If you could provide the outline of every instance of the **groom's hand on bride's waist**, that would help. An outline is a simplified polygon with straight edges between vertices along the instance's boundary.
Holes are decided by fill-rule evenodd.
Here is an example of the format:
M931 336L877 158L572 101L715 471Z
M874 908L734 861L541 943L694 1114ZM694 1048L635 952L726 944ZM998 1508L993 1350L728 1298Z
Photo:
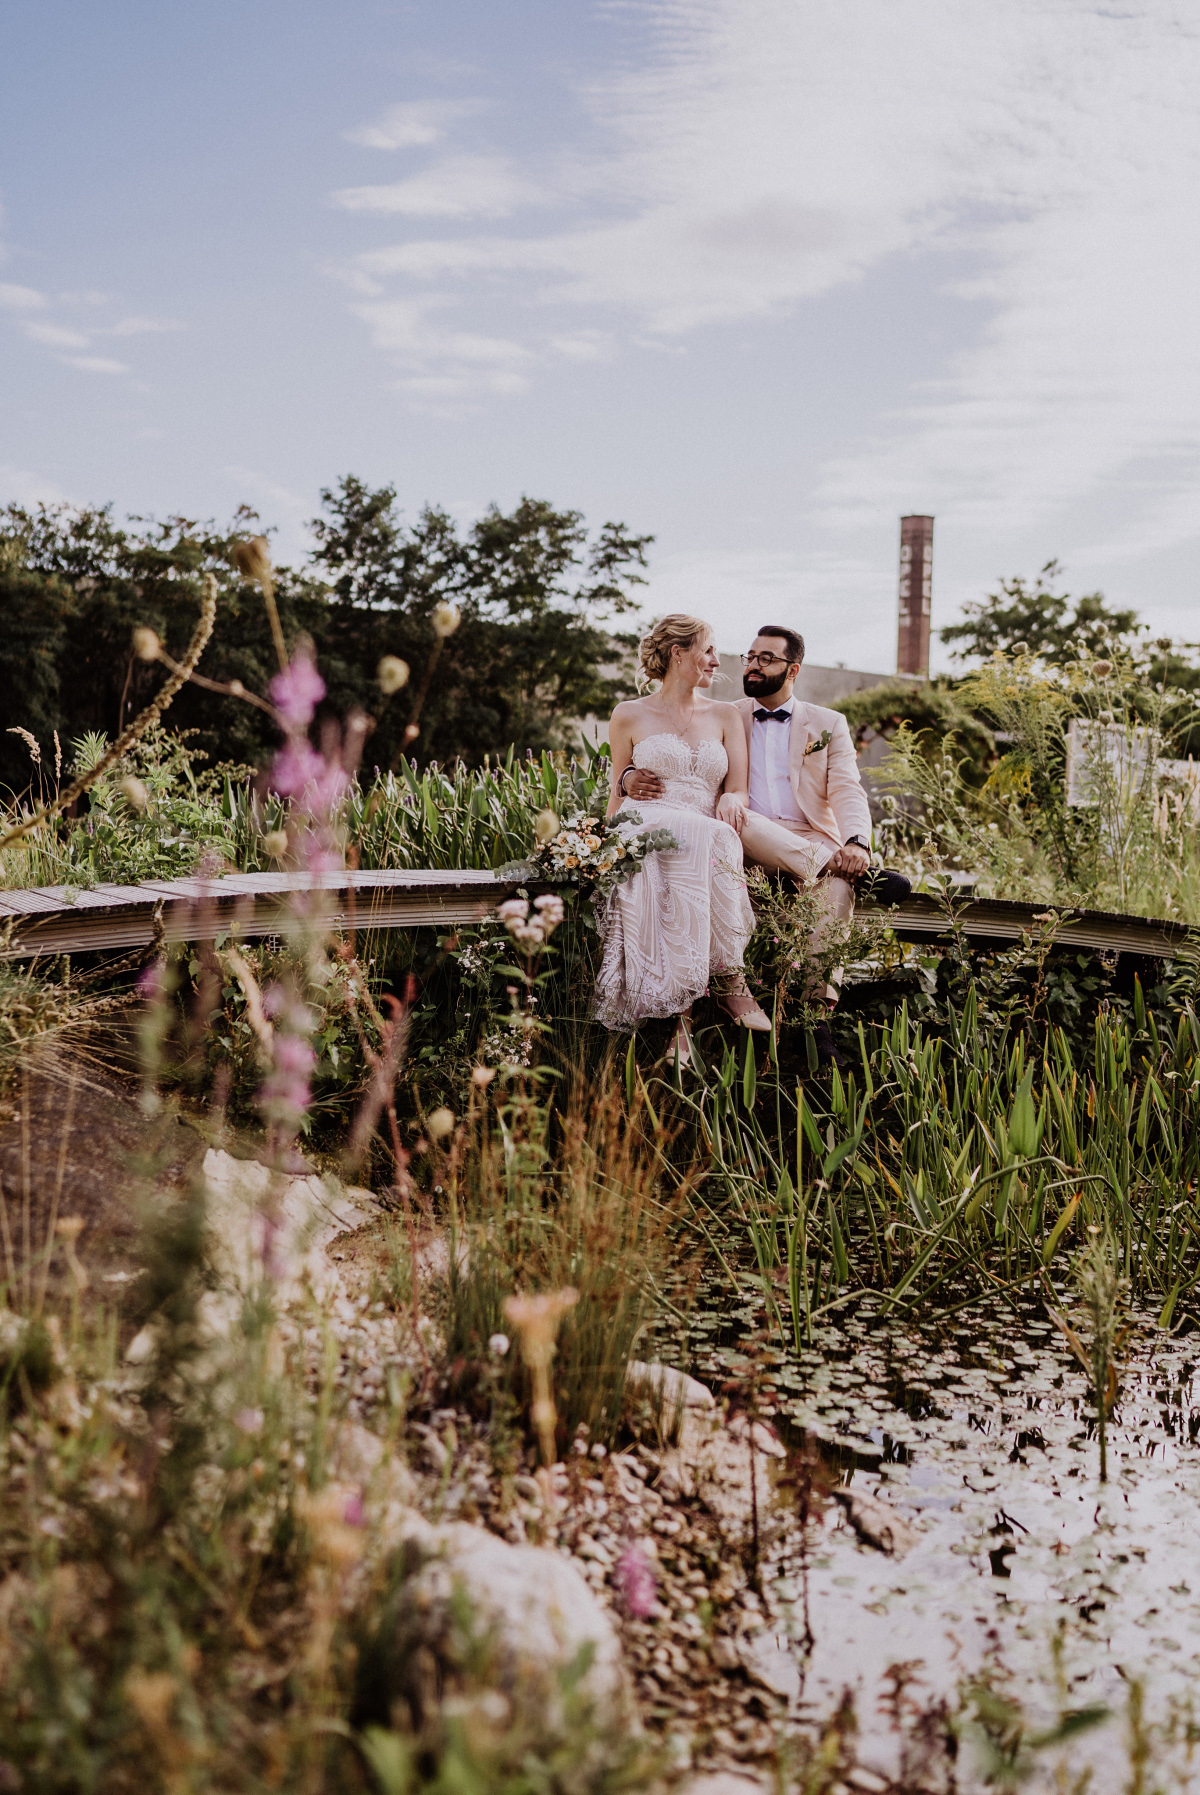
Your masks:
M664 789L662 778L647 769L630 768L623 774L621 783L624 795L631 800L643 802L654 801L662 797Z

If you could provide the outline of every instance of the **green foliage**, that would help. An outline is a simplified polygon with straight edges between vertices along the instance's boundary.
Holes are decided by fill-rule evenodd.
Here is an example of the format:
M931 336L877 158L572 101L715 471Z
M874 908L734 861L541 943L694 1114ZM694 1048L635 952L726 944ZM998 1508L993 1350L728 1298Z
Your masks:
M579 1298L561 1324L553 1366L560 1452L583 1424L592 1439L611 1443L623 1417L626 1367L655 1316L659 1284L673 1255L668 1229L673 1207L661 1133L642 1093L625 1108L614 1069L608 1068L595 1084L577 1072L563 1097L537 1094L535 1082L510 1069L509 1097L492 1106L473 1093L467 1115L439 1160L436 1176L451 1204L453 1246L447 1286L447 1343L451 1359L468 1366L467 1383L478 1379L478 1400L491 1405L504 1390L527 1402L524 1368L515 1350L485 1373L491 1336L512 1331L502 1305L511 1293L575 1289Z
M851 694L833 706L846 716L852 737L860 749L877 736L892 741L903 728L919 738L921 749L927 759L936 760L942 740L953 735L966 782L981 786L995 757L994 734L972 709L955 685L940 678L928 682L888 681Z
M1093 657L1111 647L1131 648L1142 625L1135 610L1110 610L1100 592L1081 596L1077 601L1055 589L1061 570L1056 560L1048 561L1032 583L1019 576L1002 580L998 591L988 594L984 600L963 604L964 621L944 627L939 633L943 643L952 644L954 659L987 658L998 651L1009 656L1023 652L1054 664L1064 664L1085 654Z
M858 1028L854 1060L823 1088L772 1068L754 1074L752 1054L726 1046L716 1065L676 1092L711 1166L692 1213L704 1238L733 1263L750 1263L785 1342L808 1338L814 1320L857 1288L874 1287L905 1303L963 1303L984 1294L1042 1288L1091 1228L1110 1241L1114 1276L1173 1312L1200 1288L1200 1228L1179 1195L1200 1181L1200 1111L1191 1070L1200 1047L1193 979L1183 974L1152 1008L1135 985L1130 1013L1103 1006L1075 1039L1045 1018L1053 924L1006 956L972 961L964 942L948 957L943 998L922 1023L902 1004L885 1024Z
M421 679L439 641L430 618L435 604L448 599L461 608L462 624L442 650L421 718L420 758L483 760L510 747L562 747L576 717L607 710L631 689L625 674L630 641L609 628L632 605L650 539L607 522L590 542L580 514L525 498L507 515L494 507L462 535L445 513L426 509L411 526L400 518L392 487L373 491L349 476L324 495L327 515L314 524L317 548L306 568L277 570L276 595L286 639L311 638L329 690L328 712L342 718L357 708L377 720L369 754L380 768L397 763ZM194 628L199 576L211 571L219 585L219 623L199 669L209 679L263 694L277 667L261 594L235 574L229 556L235 543L258 528L254 514L242 508L228 532L181 517L116 525L110 509L10 505L0 513L0 711L32 734L50 763L54 730L63 743L95 730L112 738L163 682L162 667L137 660L130 647L134 626L150 625L177 657ZM275 737L269 718L233 697L192 689L176 698L171 722L192 730L211 761L262 762ZM30 766L19 740L0 737L0 784L18 793L28 785ZM385 701L375 679L384 653L408 660L414 675L404 691Z
M980 791L975 789L956 736L947 736L932 746L902 726L879 776L890 789L882 833L888 854L918 873L948 868L977 874L979 894L1200 920L1200 841L1196 827L1197 786L1168 765L1195 724L1197 710L1191 693L1155 679L1149 654L1046 666L1025 652L1011 657L998 653L962 683L962 697L976 712L987 716L1007 748ZM1067 774L1071 723L1082 725L1073 788Z

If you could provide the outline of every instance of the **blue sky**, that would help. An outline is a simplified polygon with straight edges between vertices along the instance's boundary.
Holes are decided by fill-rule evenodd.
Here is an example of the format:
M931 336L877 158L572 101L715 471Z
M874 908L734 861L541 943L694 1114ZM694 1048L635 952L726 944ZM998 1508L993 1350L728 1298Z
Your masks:
M655 534L648 607L699 611L733 649L766 617L802 627L813 659L888 670L894 663L898 514L935 513L935 626L999 577L1061 559L1072 591L1098 587L1176 637L1200 637L1200 207L1200 13L1178 0L602 0L567 4L273 0L0 0L0 499L50 497L226 519L241 500L257 505L286 558L301 552L321 488L346 471L395 484L406 509L439 502L463 520L526 492Z

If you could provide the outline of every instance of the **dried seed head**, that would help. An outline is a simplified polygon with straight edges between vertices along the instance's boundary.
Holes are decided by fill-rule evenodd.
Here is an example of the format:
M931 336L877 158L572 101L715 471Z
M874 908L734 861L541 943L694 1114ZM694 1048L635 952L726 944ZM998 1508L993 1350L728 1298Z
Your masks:
M41 766L41 750L36 738L27 730L19 726L10 726L6 733L15 733L22 739L29 751L35 766Z
M560 825L559 818L553 809L548 808L543 810L537 815L534 825L534 833L535 839L539 845L544 845L553 839L558 832Z
M236 569L247 579L265 583L271 579L272 573L268 539L262 535L237 542L232 548L231 559Z
M159 636L150 626L138 626L133 630L132 639L133 651L136 657L145 662L153 662L159 655L162 646Z
M1091 672L1093 677L1098 680L1104 680L1110 677L1114 670L1114 664L1107 660L1098 660L1092 665Z
M455 1124L455 1116L449 1108L439 1107L426 1120L426 1130L430 1137L435 1141L443 1139L453 1131Z
M451 601L442 600L434 608L431 618L435 632L443 639L455 633L461 622L461 612L459 607Z
M124 1693L143 1725L158 1744L171 1739L173 1733L172 1716L179 1687L176 1677L168 1672L148 1672L135 1668L128 1672L124 1680Z
M140 814L148 808L149 794L146 786L142 780L134 775L128 775L118 781L117 788L132 809Z
M475 1085L481 1088L486 1088L493 1080L496 1074L494 1068L477 1063L472 1070L472 1080Z
M403 688L408 683L410 671L408 664L400 657L388 654L382 657L377 667L377 678L382 693L386 696L390 696Z
M286 854L288 847L288 836L286 830L278 830L268 833L263 839L263 847L268 856L275 859L280 859Z

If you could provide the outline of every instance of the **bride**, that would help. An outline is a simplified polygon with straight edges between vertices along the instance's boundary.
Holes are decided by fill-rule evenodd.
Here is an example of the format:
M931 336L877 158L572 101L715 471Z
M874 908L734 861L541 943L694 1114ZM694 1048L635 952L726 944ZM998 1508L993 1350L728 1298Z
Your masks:
M613 774L609 817L629 807L651 827L671 830L680 848L648 855L638 875L610 893L601 924L603 950L596 990L596 1018L609 1029L627 1029L650 1017L677 1017L673 1051L686 1064L691 1048L689 1022L692 1003L710 987L734 1022L752 1029L769 1030L770 1022L746 988L742 955L755 924L744 881L740 831L747 813L748 755L744 722L733 703L714 702L707 694L719 665L710 626L695 617L672 613L659 622L640 643L639 684L660 683L657 692L616 706L609 726ZM663 797L634 805L624 793L624 780L635 768L653 770L664 781Z

